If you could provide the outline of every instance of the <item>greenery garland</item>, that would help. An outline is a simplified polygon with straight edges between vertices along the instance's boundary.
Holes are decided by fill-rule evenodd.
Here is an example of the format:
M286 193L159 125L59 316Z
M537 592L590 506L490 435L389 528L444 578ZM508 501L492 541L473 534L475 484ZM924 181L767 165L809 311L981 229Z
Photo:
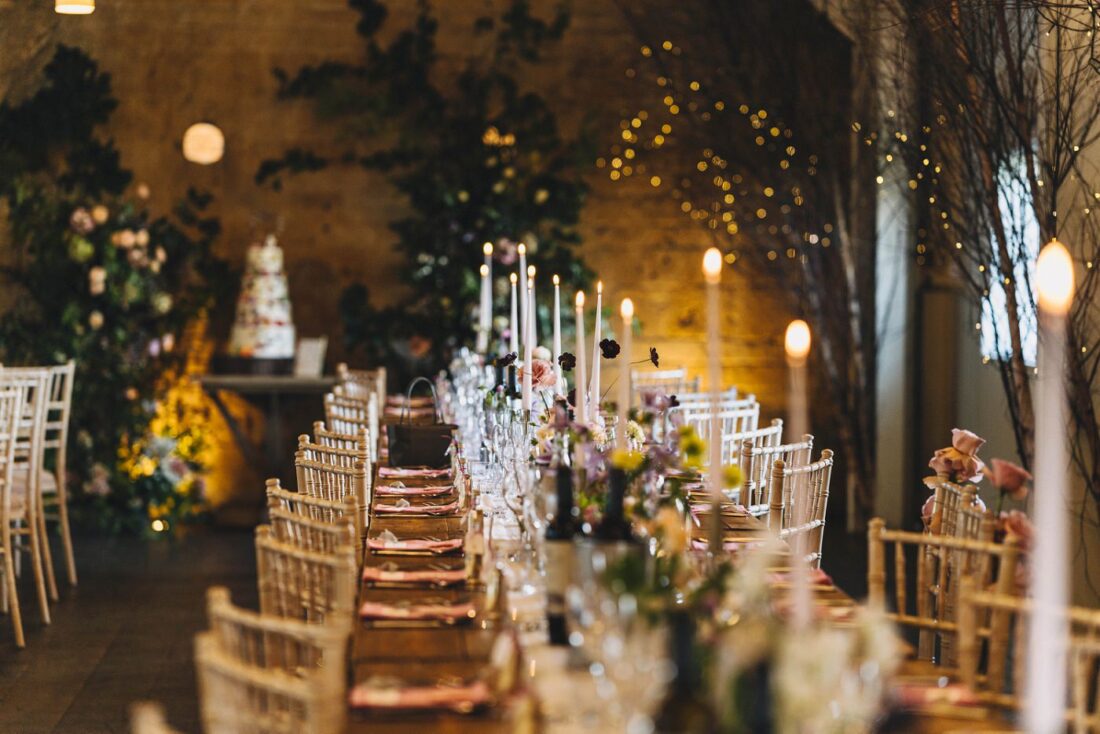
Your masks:
M410 295L393 309L380 310L371 306L369 289L360 283L346 289L340 302L348 347L364 347L368 359L422 372L444 366L455 348L473 343L480 290L479 273L483 241L494 242L494 314L507 314L509 295L508 273L515 270L517 243L525 242L541 294L551 293L551 276L557 273L566 289L584 286L591 276L575 249L580 240L576 227L587 190L580 174L592 154L581 140L567 140L560 134L555 116L542 96L521 89L516 77L519 67L540 61L546 43L560 39L569 23L568 13L560 7L549 22L533 17L527 0L511 0L499 16L477 18L473 35L483 51L470 57L454 78L438 68L436 46L438 23L427 2L420 3L413 25L390 34L386 46L378 39L388 17L387 5L379 0L349 0L360 17L357 29L367 46L363 64L331 63L301 68L293 77L278 69L281 97L309 99L320 117L342 125L353 141L340 157L325 157L299 147L262 164L255 178L279 188L283 172L315 171L337 162L382 171L411 204L412 213L390 224L407 263L401 274ZM544 297L538 333L548 334L551 314Z
M71 495L81 517L109 530L143 533L166 530L202 512L202 409L183 376L186 356L179 344L185 327L212 302L212 286L225 271L209 250L220 225L201 214L209 199L193 191L176 209L176 221L152 217L145 208L146 186L135 186L136 198L123 196L133 176L120 165L117 147L95 134L115 107L108 76L81 50L61 45L45 70L45 83L37 93L19 105L0 104L0 193L5 201L14 259L2 272L18 293L10 309L0 315L0 345L5 363L54 364L73 358L76 368L68 463Z

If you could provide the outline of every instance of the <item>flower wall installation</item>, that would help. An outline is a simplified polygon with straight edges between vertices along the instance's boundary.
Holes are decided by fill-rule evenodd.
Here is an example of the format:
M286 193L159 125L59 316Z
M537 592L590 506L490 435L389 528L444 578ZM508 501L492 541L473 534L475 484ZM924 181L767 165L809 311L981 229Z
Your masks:
M202 215L210 199L193 191L177 206L174 219L153 216L147 209L148 188L140 184L127 193L132 174L119 166L119 152L95 133L114 109L109 80L81 51L59 46L40 91L17 106L0 105L0 195L4 196L14 255L13 265L5 271L7 286L19 294L12 309L0 316L0 345L4 362L12 364L56 364L72 358L76 363L68 465L77 518L110 530L143 533L169 529L200 511L203 411L191 409L202 395L180 387L186 359L183 329L205 308L226 281L224 265L210 254L211 243L218 231L217 222Z

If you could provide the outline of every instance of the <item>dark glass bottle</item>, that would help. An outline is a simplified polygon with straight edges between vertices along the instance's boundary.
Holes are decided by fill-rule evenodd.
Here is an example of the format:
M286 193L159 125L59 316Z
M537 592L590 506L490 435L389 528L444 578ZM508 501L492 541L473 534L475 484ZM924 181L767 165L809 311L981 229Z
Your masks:
M599 540L606 541L629 541L633 539L633 533L629 521L625 518L624 501L626 489L626 475L622 470L613 468L609 471L607 499L602 518L592 535Z
M675 611L669 616L670 632L670 657L676 669L676 675L654 720L655 730L658 734L708 734L719 730L719 723L702 682L702 677L696 647L696 635L695 622L688 611Z
M574 562L574 540L578 529L575 515L573 475L564 447L559 447L554 460L556 506L555 515L546 528L544 545L547 594L547 615L550 643L554 645L568 645L568 633L565 617L565 595L572 573Z

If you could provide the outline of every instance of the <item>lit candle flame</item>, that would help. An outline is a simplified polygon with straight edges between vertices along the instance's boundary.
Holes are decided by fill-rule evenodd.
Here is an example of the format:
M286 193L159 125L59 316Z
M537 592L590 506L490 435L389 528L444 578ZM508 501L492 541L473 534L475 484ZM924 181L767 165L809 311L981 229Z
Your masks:
M805 362L811 347L811 333L807 322L801 319L797 319L790 322L785 332L785 348L788 358L798 363Z
M493 253L493 244L490 242L485 242L483 246L483 251L484 255L488 256Z
M536 273L536 267L533 265L528 265L527 272L528 278L534 278Z
M602 294L603 286L602 280L601 280L597 282L597 294Z
M632 319L634 314L634 304L630 298L625 298L621 303L620 313L623 319L626 320Z
M509 277L510 281L513 286L517 284L518 280L518 277L516 273L510 273Z
M525 244L521 242L517 246L517 251L520 256L526 256L526 248Z
M489 273L489 269L487 265L483 264L480 267L480 273L482 277L487 277Z
M556 274L552 276L552 281L553 285L557 286L560 285L560 280L559 276Z
M703 260L703 270L707 283L714 284L719 283L721 278L722 260L721 252L717 248L713 247L706 250Z
M583 308L585 303L585 295L584 291L577 291L575 298L575 304L577 308Z
M1039 307L1045 312L1064 315L1068 312L1074 295L1075 283L1072 259L1066 247L1055 238L1042 249L1037 260L1036 272Z

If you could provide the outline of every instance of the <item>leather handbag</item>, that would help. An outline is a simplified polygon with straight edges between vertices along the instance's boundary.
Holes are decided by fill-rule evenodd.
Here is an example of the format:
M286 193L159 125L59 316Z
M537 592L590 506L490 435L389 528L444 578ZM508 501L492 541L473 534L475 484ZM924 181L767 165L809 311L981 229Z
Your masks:
M387 426L390 465L397 467L412 467L445 468L451 464L450 450L457 425L443 422L439 413L438 402L434 386L430 380L424 377L416 377L408 386L406 398L399 421ZM409 414L409 406L414 388L421 382L427 383L432 392L433 423L413 423Z

